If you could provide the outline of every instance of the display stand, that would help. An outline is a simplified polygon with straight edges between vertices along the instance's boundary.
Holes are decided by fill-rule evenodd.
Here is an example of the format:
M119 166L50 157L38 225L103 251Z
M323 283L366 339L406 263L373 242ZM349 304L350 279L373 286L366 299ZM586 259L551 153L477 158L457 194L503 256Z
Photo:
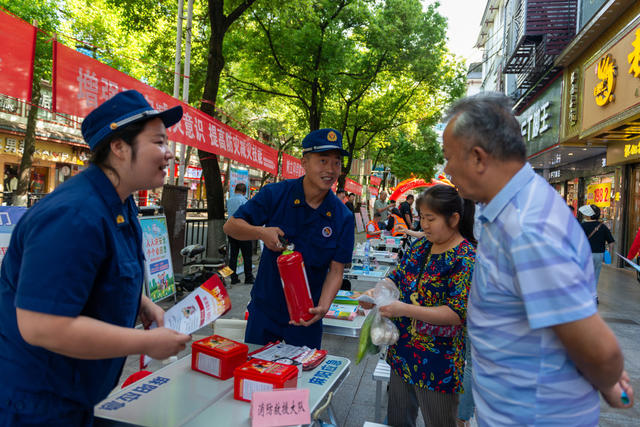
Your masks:
M145 256L145 293L154 303L176 295L175 278L172 265L171 253L167 228L167 222L164 215L142 217L139 219L142 230L142 237L143 249Z

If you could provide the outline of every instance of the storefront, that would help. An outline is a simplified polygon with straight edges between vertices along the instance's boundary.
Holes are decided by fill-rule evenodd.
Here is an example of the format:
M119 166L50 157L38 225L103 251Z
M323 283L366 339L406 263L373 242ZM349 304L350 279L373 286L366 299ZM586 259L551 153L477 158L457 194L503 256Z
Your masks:
M578 178L578 204L592 203L601 207L604 219L608 221L616 240L616 250L624 254L640 226L640 116L640 4L634 4L617 18L601 18L600 25L578 36L574 46L587 46L586 50L566 56L572 56L572 62L568 63L564 77L563 106L564 113L561 129L561 143L574 146L578 149L602 149L607 155L595 157L589 174L585 173L580 177L573 176L567 169L560 171L571 179ZM584 43L587 38L593 39L590 43Z
M57 186L82 170L89 157L88 149L81 146L74 146L64 143L37 140L35 151L33 155L30 180L28 190L35 198L52 191ZM3 174L2 187L3 203L7 204L8 193L14 191L17 184L17 176L24 148L24 136L8 133L0 133L0 170Z

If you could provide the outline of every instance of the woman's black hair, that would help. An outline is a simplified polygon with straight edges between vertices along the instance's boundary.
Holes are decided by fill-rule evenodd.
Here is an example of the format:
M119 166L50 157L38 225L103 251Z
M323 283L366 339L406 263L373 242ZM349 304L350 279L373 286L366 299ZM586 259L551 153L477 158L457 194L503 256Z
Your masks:
M147 123L155 118L150 118L152 119L143 120L133 123L115 131L101 142L98 145L94 150L89 160L90 163L110 170L119 178L117 171L110 165L106 161L111 150L111 142L117 139L122 139L127 145L131 146L132 152L132 161L136 160L137 148L136 138L144 129Z
M592 216L591 217L592 220L599 220L600 216L601 216L601 212L600 208L596 205L590 205L593 211L594 211L594 215Z
M431 187L424 191L419 197L416 202L416 206L425 206L436 213L445 217L448 224L454 213L458 213L460 218L458 225L458 229L461 235L468 241L475 246L477 242L473 234L473 230L475 209L475 205L473 201L467 199L463 199L455 188L449 185L439 184Z

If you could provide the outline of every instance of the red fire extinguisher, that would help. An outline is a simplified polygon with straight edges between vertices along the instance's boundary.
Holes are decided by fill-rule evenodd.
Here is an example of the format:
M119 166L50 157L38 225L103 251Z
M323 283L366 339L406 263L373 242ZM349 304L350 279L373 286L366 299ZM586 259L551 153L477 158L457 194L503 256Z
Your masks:
M277 264L282 283L290 319L297 322L301 319L307 321L314 317L308 310L314 307L302 256L300 252L294 250L294 245L290 243L286 245L286 249L277 259Z

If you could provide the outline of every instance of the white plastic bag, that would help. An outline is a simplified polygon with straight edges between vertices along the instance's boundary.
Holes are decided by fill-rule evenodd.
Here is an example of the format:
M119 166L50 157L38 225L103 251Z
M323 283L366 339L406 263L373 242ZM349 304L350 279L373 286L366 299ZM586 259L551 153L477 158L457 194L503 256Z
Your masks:
M399 332L397 328L390 319L381 316L377 307L385 306L399 300L399 291L393 283L387 280L384 280L377 283L373 292L373 298L376 305L373 310L375 311L373 323L371 326L371 340L374 345L391 345L396 343L399 337Z

